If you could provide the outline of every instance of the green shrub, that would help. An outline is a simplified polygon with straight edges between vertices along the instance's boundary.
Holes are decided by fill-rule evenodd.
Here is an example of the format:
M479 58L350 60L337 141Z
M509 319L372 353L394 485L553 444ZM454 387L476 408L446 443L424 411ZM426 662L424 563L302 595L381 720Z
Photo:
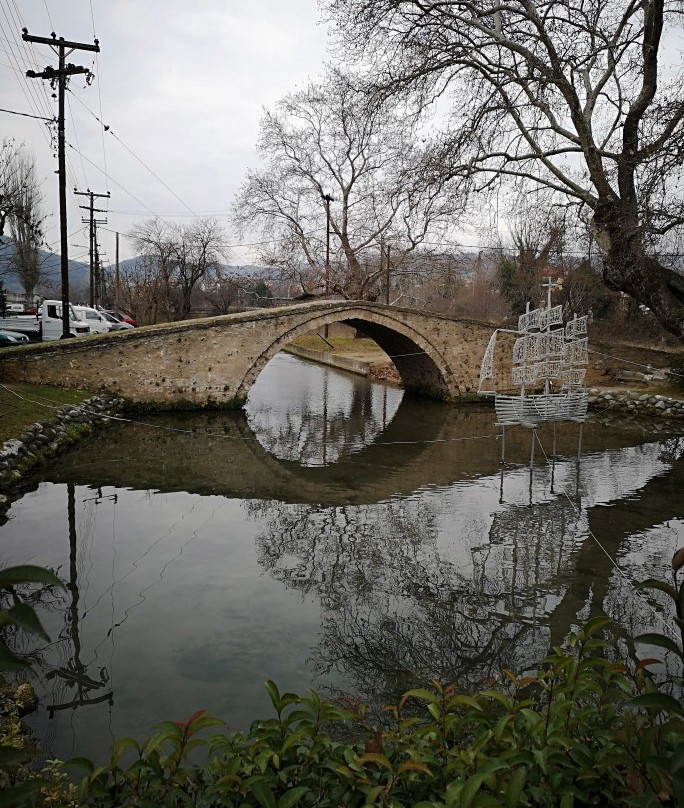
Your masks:
M460 693L455 686L435 682L431 689L413 689L388 709L391 729L380 730L368 722L364 706L348 702L332 705L311 691L305 696L281 692L272 680L265 684L274 709L273 717L254 722L248 733L227 733L221 721L200 710L186 722L163 721L145 743L123 738L113 745L110 763L99 767L80 757L35 776L41 790L27 795L47 806L112 808L122 806L212 806L270 808L339 808L343 806L383 806L387 808L478 808L684 805L684 708L679 700L659 689L648 669L658 660L646 659L628 666L612 658L615 649L600 635L610 620L597 617L568 638L567 649L554 648L535 675L519 677L506 670L501 681L475 694ZM659 582L646 582L671 596L675 605L675 624L684 635L684 583L678 588L675 568L673 586ZM668 637L648 633L635 639L667 651L684 662L684 647ZM64 771L86 770L76 786L64 779ZM356 737L356 743L339 742L340 737ZM681 668L673 684L682 685Z

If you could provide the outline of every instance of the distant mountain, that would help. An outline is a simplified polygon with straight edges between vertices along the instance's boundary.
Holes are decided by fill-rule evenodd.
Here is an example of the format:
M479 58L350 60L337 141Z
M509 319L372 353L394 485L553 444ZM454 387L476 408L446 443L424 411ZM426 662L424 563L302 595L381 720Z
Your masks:
M6 291L16 294L23 294L23 288L20 280L16 273L11 270L11 261L14 251L14 244L11 238L2 238L0 242L0 278ZM61 286L61 260L60 255L41 250L39 255L42 277L37 289L46 288L57 288ZM89 265L84 262L69 260L69 276L70 286L77 289L86 286L89 282Z
M273 272L272 268L258 265L246 264L238 265L224 265L223 268L228 275L243 275L247 277L259 276L260 277ZM135 257L121 261L119 265L122 272L129 268L135 266L136 263L141 260L141 256L135 256Z

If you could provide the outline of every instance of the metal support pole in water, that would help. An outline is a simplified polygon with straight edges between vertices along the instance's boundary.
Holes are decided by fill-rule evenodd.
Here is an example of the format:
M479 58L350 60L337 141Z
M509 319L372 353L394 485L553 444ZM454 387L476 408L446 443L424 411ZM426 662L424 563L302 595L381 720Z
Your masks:
M501 444L501 466L505 465L505 425L502 425Z
M553 422L553 436L552 455L551 478L551 485L550 490L552 494L554 493L555 471L555 467L557 452L557 426L556 422Z
M534 460L535 447L536 433L536 427L531 430L532 439L531 442L530 471L529 493L530 495L530 506L532 503L532 494L533 480Z
M576 464L576 497L579 498L580 478L580 463L582 447L583 431L583 424L581 421L579 427L578 446L578 450Z

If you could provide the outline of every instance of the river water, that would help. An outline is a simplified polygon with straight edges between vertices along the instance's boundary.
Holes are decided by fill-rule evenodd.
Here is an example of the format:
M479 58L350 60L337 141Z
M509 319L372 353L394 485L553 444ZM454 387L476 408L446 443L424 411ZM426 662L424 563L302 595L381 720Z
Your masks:
M635 592L632 583L648 577L667 578L672 553L684 543L684 436L674 428L599 412L585 425L579 462L577 425L560 427L555 441L549 430L540 430L531 471L531 432L509 428L505 441L506 466L501 465L502 444L492 409L452 406L403 396L403 392L281 354L268 365L252 388L245 413L177 414L117 422L45 467L12 505L0 530L3 563L49 565L68 583L67 593L42 591L38 609L52 642L35 649L33 679L42 703L30 720L49 757L83 755L106 761L110 741L121 736L144 738L159 719L184 719L206 707L239 730L270 711L263 680L273 677L283 689L360 696L378 711L410 687L440 677L468 690L506 669L528 671L589 615L606 613L616 620L614 634L629 647L635 632L663 629L663 600Z

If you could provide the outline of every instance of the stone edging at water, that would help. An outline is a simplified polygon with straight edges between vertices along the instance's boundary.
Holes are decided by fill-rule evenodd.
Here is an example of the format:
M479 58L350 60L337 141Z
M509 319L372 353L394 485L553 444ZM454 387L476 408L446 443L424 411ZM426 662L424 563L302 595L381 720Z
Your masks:
M589 392L589 404L592 409L609 409L639 415L669 419L684 418L684 401L660 395L630 391L622 392L603 390L592 388Z
M102 394L91 397L80 404L67 404L56 410L48 422L35 422L20 439L12 439L5 442L0 450L0 489L6 489L18 483L26 472L75 442L90 432L96 424L106 422L109 418L121 405L121 400L106 394Z
M360 375L368 376L371 368L371 364L365 361L352 358L329 352L320 351L303 347L298 345L290 344L283 350L286 352L308 360L313 361Z

